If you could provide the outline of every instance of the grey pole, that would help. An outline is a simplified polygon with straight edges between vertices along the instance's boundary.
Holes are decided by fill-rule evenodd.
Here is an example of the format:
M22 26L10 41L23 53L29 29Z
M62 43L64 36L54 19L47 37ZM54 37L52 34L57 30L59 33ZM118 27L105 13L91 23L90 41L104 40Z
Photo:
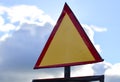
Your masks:
M64 78L70 78L70 66L65 66L64 69Z

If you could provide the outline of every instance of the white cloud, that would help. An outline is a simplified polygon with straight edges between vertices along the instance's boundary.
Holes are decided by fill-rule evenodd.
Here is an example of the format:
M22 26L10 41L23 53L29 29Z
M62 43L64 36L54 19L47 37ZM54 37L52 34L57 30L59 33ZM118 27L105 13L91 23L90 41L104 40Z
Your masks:
M1 7L0 5L0 12L2 12L0 16L0 32L8 32L15 29L15 26L14 25L10 23L6 23L6 18L8 17L4 18L3 14L4 16L6 9L5 7Z
M1 42L5 41L8 37L12 37L11 36L10 34L5 34L1 37L0 38L0 42Z
M0 15L3 15L8 9L8 8L4 6L0 6Z
M0 16L0 25L3 25L4 24L4 20L2 16Z
M106 71L112 67L112 64L111 64L107 62L101 62L99 63L92 64L77 66L73 66L72 69L72 73L71 73L73 77L78 76L76 77L81 76L85 76L98 75L104 75Z
M85 76L88 75L86 76L91 75L105 75L105 82L119 82L120 80L120 69L119 71L120 67L120 63L118 63L113 65L107 62L102 62L94 64L80 66L76 66L72 68L72 76L77 76L77 77L81 76Z
M11 80L13 82L18 82L18 79L21 82L29 82L34 78L45 75L47 79L47 77L53 77L53 75L49 74L42 73L42 75L34 73L33 71L33 67L43 47L53 27L52 26L54 23L54 21L46 14L40 9L34 6L20 5L21 6L6 7L0 6L0 31L1 31L3 35L1 36L0 37L0 75L0 79L2 82L6 82ZM30 72L25 72L28 71ZM22 58L22 62L21 60ZM8 38L9 37L11 38Z
M5 25L0 25L0 31L4 32L8 32L15 29L15 26L12 24L3 24Z
M1 38L2 42L0 45L0 57L2 61L1 63L0 61L0 78L2 82L6 82L10 80L13 82L19 81L17 80L24 82L28 82L34 78L38 78L38 76L36 76L40 74L34 74L33 76L33 67L46 41L52 29L52 25L49 23L47 23L43 26L41 26L33 24L29 24L25 23L26 24L22 24L20 29L15 31L14 32L12 36L6 40L4 38L8 37L10 35L8 34ZM47 79L47 77L53 77L54 75L50 74L52 73L48 74L42 73L43 74L39 76L45 75ZM28 71L30 72L25 72Z
M53 25L56 23L51 19L51 17L46 14L40 9L35 6L23 5L19 5L17 6L8 7L0 6L0 31L4 33L3 34L0 38L3 42L3 38L4 40L4 42L6 38L4 38L6 35L12 33L12 31L19 30L24 23L30 24L34 24L39 26L43 26L47 22Z
M109 63L105 61L103 62L97 63L93 65L92 69L94 70L94 75L103 75L106 71L107 70L112 67L112 64Z
M107 28L94 26L94 25L89 26L95 31L98 32L102 32L107 31Z
M89 76L94 75L94 70L92 68L93 64L90 64L86 65L76 66L72 67L71 77L75 77L84 76Z
M118 63L113 65L112 64L111 68L107 69L105 72L105 77L106 75L105 82L119 82L120 80L120 69L119 71L120 67L120 63Z
M47 22L48 22L52 24L54 24L54 21L47 15L41 10L39 9L35 6L20 5L19 6L15 6L10 8L7 12L8 12L9 19L11 20L11 23L18 22L20 22L20 24L25 23L35 24L42 25L46 23Z
M102 50L99 44L96 44L94 45L98 52L101 53L102 51Z
M111 75L111 76L115 75L120 77L120 69L119 71L120 67L120 63L118 63L114 65L104 73L107 75Z
M89 25L85 24L82 24L82 25L88 36L92 42L93 44L94 42L94 32Z

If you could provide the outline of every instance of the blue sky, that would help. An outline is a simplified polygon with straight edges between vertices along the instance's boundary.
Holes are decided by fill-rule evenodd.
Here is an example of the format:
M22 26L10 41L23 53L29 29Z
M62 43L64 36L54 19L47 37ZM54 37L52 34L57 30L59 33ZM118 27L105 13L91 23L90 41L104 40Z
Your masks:
M119 6L120 2L119 0L86 0L56 0L52 1L48 0L0 0L0 68L0 78L2 82L6 82L10 80L10 79L14 82L19 82L18 79L22 82L29 82L34 78L38 78L43 77L43 75L47 77L54 77L64 75L61 72L62 69L55 69L39 70L40 73L37 71L34 71L33 68L42 49L54 26L55 23L59 17L63 8L65 1L68 4L85 30L102 57L105 61L105 62L93 65L91 65L80 67L74 67L71 69L75 72L72 72L73 76L80 75L77 73L82 72L81 74L86 74L88 70L90 73L90 75L99 74L105 74L107 78L105 82L119 82L120 78L120 55L119 57L120 49L120 37L119 39L120 31L119 33L120 27L120 21L119 23L120 15L120 4ZM84 70L82 69L82 71L77 71L82 68L85 68ZM119 76L118 78L114 78L110 79L112 77L117 77L115 76Z

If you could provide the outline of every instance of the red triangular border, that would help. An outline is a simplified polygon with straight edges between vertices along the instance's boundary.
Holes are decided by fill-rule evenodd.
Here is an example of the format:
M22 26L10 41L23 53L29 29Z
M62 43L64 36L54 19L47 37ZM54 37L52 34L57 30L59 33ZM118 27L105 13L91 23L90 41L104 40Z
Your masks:
M56 67L71 66L76 65L80 65L94 63L103 61L103 60L95 48L90 40L82 27L79 22L70 8L67 4L66 2L64 6L64 7L60 16L51 34L47 42L46 43L45 47L44 47L42 52L39 57L34 67L34 69L45 68ZM92 54L95 59L95 61L80 62L73 63L63 64L56 65L48 66L41 67L39 66L47 50L48 49L51 42L54 36L58 29L60 24L61 24L61 22L63 19L66 13L68 14L71 20L75 26L82 38L88 48Z

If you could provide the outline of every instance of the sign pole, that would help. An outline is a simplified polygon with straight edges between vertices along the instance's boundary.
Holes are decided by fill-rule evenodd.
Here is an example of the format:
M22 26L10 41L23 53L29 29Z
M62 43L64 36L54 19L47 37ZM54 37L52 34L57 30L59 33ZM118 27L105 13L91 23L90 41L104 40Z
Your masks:
M70 66L65 66L64 69L64 78L70 78Z

